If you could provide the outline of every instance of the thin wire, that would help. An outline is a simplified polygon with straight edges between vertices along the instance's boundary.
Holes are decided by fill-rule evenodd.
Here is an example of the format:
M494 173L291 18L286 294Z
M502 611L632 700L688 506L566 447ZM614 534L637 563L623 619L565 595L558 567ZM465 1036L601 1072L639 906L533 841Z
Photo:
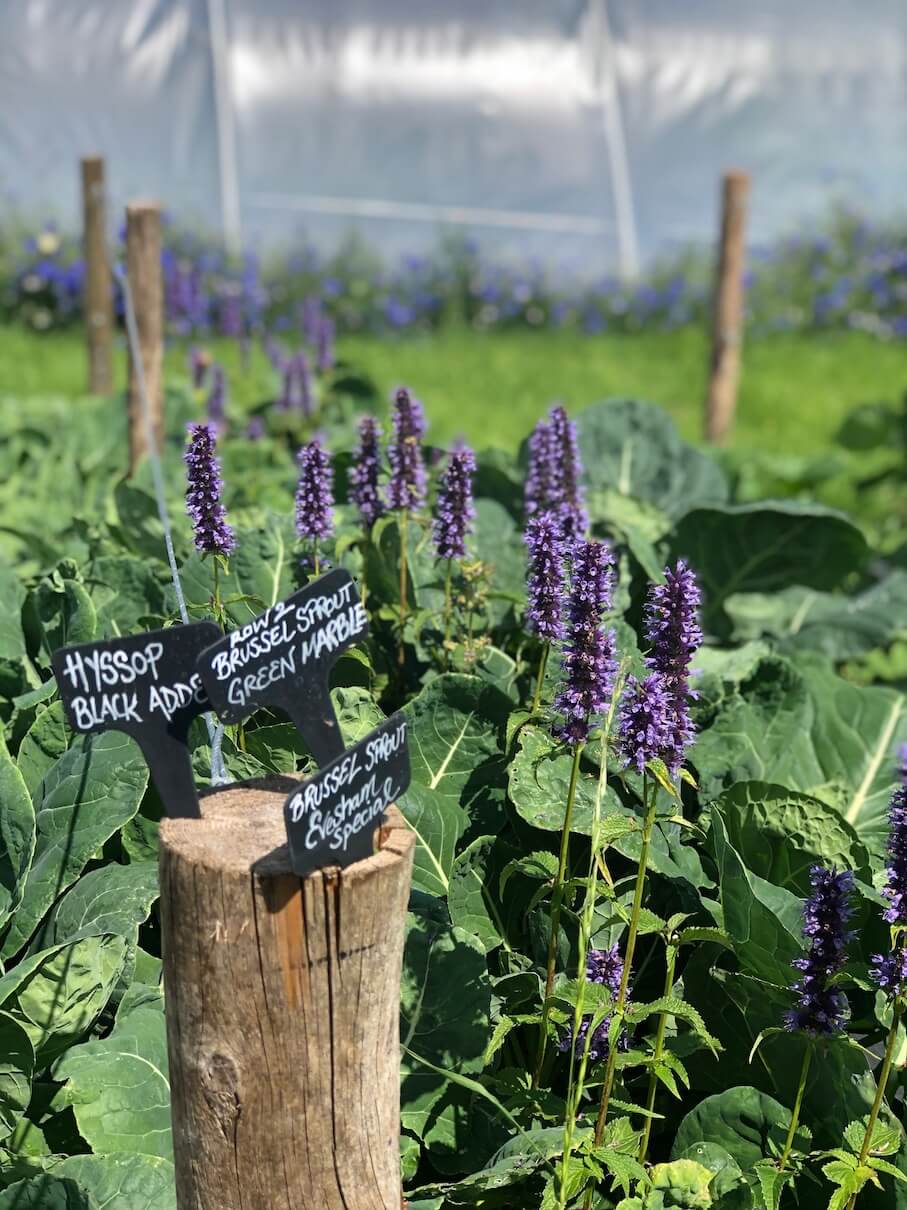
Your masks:
M143 416L147 449L158 512L163 529L169 567L181 619L184 624L189 624L190 619L176 561L169 515L167 507L163 471L153 425L130 285L127 274L119 265L115 265L113 271L122 287L127 333ZM232 781L222 758L223 725L215 721L213 713L204 714L211 746L211 780L213 785L223 785Z

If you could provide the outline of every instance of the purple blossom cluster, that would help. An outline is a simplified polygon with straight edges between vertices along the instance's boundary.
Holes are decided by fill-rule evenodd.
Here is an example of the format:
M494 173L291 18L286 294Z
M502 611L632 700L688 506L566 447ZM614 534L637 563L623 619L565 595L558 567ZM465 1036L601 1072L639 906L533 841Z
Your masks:
M903 783L894 790L889 807L889 831L887 845L887 861L884 893L889 905L884 913L884 920L891 925L907 926L907 783Z
M595 718L607 711L617 670L616 643L613 630L604 628L603 618L612 606L613 555L607 545L596 541L579 541L574 548L568 604L567 635L562 657L562 681L553 706L562 719L557 729L559 735L569 743L575 744L587 741Z
M299 473L295 499L297 533L301 540L316 541L329 537L333 531L333 474L330 455L317 438L300 448L297 458Z
M546 511L533 515L527 523L524 538L528 553L527 596L526 622L528 628L547 643L563 637L562 604L565 580L563 539L561 525L553 513Z
M216 437L213 425L200 423L188 425L189 443L184 456L187 473L186 507L192 523L194 542L197 551L204 555L209 554L227 556L236 548L235 536L226 519L226 513L220 497L223 484L220 473L220 465L216 455Z
M618 997L625 967L618 946L603 950L591 949L587 952L586 967L586 977L589 982L605 986L609 989L614 999ZM572 1048L577 1059L582 1057L593 1019L593 1015L585 1015L575 1033L571 1027L560 1039L558 1048L561 1053L566 1053ZM594 1063L602 1062L607 1058L609 1050L609 1036L611 1019L609 1015L601 1021L592 1032L588 1053L589 1060ZM621 1037L620 1046L626 1046L626 1037Z
M805 905L803 931L808 947L806 954L794 960L792 966L802 974L790 987L796 995L795 1007L785 1014L785 1027L792 1031L802 1031L814 1036L829 1036L841 1030L846 1017L847 1003L846 996L833 985L833 979L843 968L846 957L846 946L852 935L847 926L853 913L850 897L854 887L853 875L848 871L837 872L817 864L812 868L810 877L812 892Z
M349 473L349 494L351 502L355 505L366 528L370 530L374 523L384 512L384 503L381 497L379 484L380 468L380 427L372 416L363 416L358 425L358 443L353 455L353 464Z
M669 729L660 756L676 777L695 734L689 711L690 699L695 696L689 686L690 663L703 638L699 622L700 591L694 574L681 558L675 566L664 568L665 583L650 586L645 610L644 634L651 647L646 661L649 668L661 677L661 685L668 699L665 720Z
M396 391L392 423L393 435L388 452L391 471L387 495L388 504L391 509L413 511L424 506L426 499L426 471L421 446L427 428L421 404L404 387Z
M577 442L576 425L568 418L563 406L557 405L551 409L547 419L539 419L529 439L529 463L524 488L524 505L527 519L540 512L549 512L558 518L567 549L586 532L589 521L584 507L581 483L582 467Z
M476 513L473 504L473 479L476 469L476 460L473 452L467 445L460 445L451 452L446 466L441 476L432 537L436 554L439 559L462 559L466 554L466 538L471 532Z
M635 766L641 774L651 760L662 759L672 750L671 700L663 676L654 670L641 679L629 676L622 697L618 724L620 748L626 764Z
M904 996L907 991L907 949L899 946L891 953L886 955L878 954L873 955L869 973L872 980L881 991L891 1000Z

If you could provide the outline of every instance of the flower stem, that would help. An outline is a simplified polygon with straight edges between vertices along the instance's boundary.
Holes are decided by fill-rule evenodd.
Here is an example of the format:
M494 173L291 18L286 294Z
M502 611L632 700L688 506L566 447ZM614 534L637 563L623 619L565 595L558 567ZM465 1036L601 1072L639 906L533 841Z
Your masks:
M551 930L547 958L547 966L538 1055L532 1081L532 1088L538 1087L547 1045L547 1028L550 1011L550 999L554 981L557 950L557 942L563 895L563 887L567 870L571 821L575 801L581 755L584 745L580 743L574 746L573 759L562 831L558 871L553 891L551 918Z
M876 1092L870 1112L858 1160L858 1167L865 1165L871 1146L872 1137L885 1095L894 1057L894 1053L901 1013L900 1007L896 1003L890 1029L888 1034L881 1072L878 1078ZM854 1191L848 1204L848 1210L853 1210L857 1199L857 1192Z
M398 654L398 663L402 666L405 658L404 643L404 626L407 613L407 551L408 509L403 509L400 514L399 533L400 550L399 555L399 618L400 632Z
M549 655L550 649L550 643L546 641L543 645L539 663L535 689L531 713L532 717L537 716L540 706L542 689Z
M638 1159L640 1164L645 1163L651 1134L652 1120L658 1082L654 1066L650 1072L646 1106L648 1113L644 1121ZM668 944L665 981L663 994L666 999L673 990L677 950L676 945ZM653 1052L653 1065L661 1059L664 1051L664 1039L668 1014L663 1012L659 1015Z
M318 577L320 573L319 555L318 554L317 540L313 542L313 562L314 576Z
M447 562L445 586L444 627L444 668L448 670L450 654L448 646L450 635L452 612L452 559L448 557Z
M787 1165L798 1125L814 1047L811 1039L807 1041L802 1063L798 1087L790 1124L779 1163L779 1170L784 1171Z
M643 785L643 799L646 806L633 903L628 931L622 978L615 1009L616 1015L621 1016L624 1011L639 925L639 921L645 886L649 846L655 819L657 795L657 783L649 784L648 774L644 774ZM595 1145L600 1147L607 1118L608 1110L616 1072L616 1048L611 1048L608 1057L601 1099L595 1127Z
M601 761L594 805L588 877L582 914L580 920L580 938L577 976L578 988L573 1020L573 1038L578 1036L584 1013L585 990L587 983L587 955L594 926L601 844L600 837L601 809L607 787L608 740L623 682L623 668L618 673L601 736ZM577 1115L584 1093L592 1033L588 1030L577 1072L575 1050L571 1048L560 1179L558 1190L558 1210L566 1210L569 1187L568 1178Z

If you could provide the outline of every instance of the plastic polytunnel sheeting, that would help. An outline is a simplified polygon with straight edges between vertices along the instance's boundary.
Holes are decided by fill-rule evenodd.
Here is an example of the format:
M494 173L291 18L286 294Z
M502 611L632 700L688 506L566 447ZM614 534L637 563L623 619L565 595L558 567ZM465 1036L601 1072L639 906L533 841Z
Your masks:
M100 152L107 157L113 193L118 204L135 196L159 196L173 212L194 221L220 222L219 180L206 0L0 0L0 194L5 212L18 211L33 222L54 216L72 226L78 218L78 156Z
M178 218L224 227L247 241L280 243L302 228L320 243L330 243L353 225L388 251L421 251L454 225L463 227L498 255L535 253L594 272L624 268L666 246L714 238L719 174L729 166L749 167L753 177L750 236L759 243L842 200L880 217L898 208L907 161L907 5L897 0L606 0L0 0L0 193L34 219L51 213L72 224L78 216L76 160L83 152L104 152L115 207L137 194L159 195Z

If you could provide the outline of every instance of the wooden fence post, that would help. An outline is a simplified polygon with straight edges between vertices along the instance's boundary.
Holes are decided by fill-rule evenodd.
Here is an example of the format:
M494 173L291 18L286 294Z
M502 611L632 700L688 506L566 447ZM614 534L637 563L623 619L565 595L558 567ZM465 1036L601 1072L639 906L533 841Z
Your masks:
M202 797L202 820L164 819L160 832L161 918L178 1210L400 1210L402 1196L399 1157L399 1001L404 931L415 839L394 807L389 810L378 852L367 860L300 879L290 869L282 807L293 780L275 777L228 788Z
M112 348L113 338L113 295L107 243L105 192L105 164L102 156L88 156L81 159L81 174L83 221L83 245L85 269L84 286L84 318L88 358L88 392L94 394L106 394L113 390Z
M162 449L163 433L163 292L161 268L161 216L159 203L152 201L137 201L127 205L126 266L135 313L139 344L152 423L158 449ZM133 474L140 459L147 451L146 429L136 367L130 346L128 399L129 455L129 475Z
M713 307L712 350L706 407L705 434L707 440L719 444L726 440L734 424L743 333L744 289L743 277L744 269L746 210L750 179L746 172L733 171L724 174L722 186L722 213L720 242Z

